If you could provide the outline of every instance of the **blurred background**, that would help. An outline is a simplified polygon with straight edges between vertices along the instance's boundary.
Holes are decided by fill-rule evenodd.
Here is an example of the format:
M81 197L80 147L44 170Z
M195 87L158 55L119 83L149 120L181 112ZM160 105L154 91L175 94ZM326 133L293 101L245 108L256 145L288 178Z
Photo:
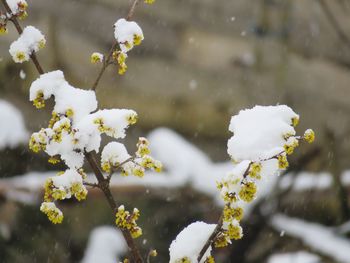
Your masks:
M145 255L150 248L156 248L159 254L152 262L168 262L168 247L177 234L189 223L199 220L215 223L222 209L214 183L232 167L226 152L226 143L231 135L228 131L229 118L241 109L257 105L287 104L300 114L299 134L307 128L313 128L317 137L315 144L301 146L292 157L289 170L278 177L267 178L259 189L260 197L248 208L243 222L244 238L225 249L215 250L216 262L259 263L286 263L350 262L350 221L349 198L350 176L350 0L156 0L154 5L142 5L137 8L134 18L143 28L145 39L142 44L129 53L127 74L119 76L115 68L109 68L97 90L100 108L131 108L139 113L139 122L129 130L125 142L133 152L139 135L150 138L153 155L165 163L165 171L162 175L149 174L143 179L131 178L123 181L117 175L113 182L113 192L119 204L124 204L129 208L138 207L141 212L140 225L145 233L137 241ZM29 153L27 142L31 133L47 126L51 111L50 105L38 112L28 100L28 92L31 82L39 76L31 63L14 64L8 52L9 45L18 36L11 25L9 34L0 39L0 262L118 262L126 252L120 233L113 228L113 217L103 196L97 189L90 190L87 201L81 203L71 200L59 203L66 217L62 225L52 225L39 210L45 178L65 167L48 164L46 155ZM90 64L90 54L95 51L107 53L113 42L113 23L126 15L131 2L127 0L29 0L29 18L21 23L34 25L46 35L47 47L37 54L46 71L62 69L71 85L89 89L97 75L100 66Z

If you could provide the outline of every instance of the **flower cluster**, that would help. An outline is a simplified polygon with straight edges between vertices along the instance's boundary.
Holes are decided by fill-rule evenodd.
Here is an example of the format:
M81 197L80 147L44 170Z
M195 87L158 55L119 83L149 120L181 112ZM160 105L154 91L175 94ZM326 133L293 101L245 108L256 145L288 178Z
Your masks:
M132 21L128 21L125 19L119 19L114 25L114 34L115 38L119 45L120 50L115 50L112 57L114 61L119 67L118 73L122 75L126 72L127 68L126 61L127 56L127 52L131 50L135 46L140 45L144 38L142 30L136 22ZM150 3L154 1L145 0Z
M223 211L223 223L222 230L215 241L215 247L222 247L228 245L232 239L239 239L243 237L242 229L239 223L243 216L243 203L248 203L253 201L256 197L258 186L258 181L264 177L275 174L281 169L285 169L289 166L287 156L293 153L295 148L299 146L299 142L302 138L311 143L314 138L314 132L310 129L306 131L304 137L296 136L295 127L298 124L299 116L293 112L290 108L284 105L265 107L257 106L252 109L242 111L231 119L230 130L235 134L228 142L228 152L231 156L234 163L236 164L232 171L226 175L222 181L218 182L217 186L220 191L221 197L226 204Z
M79 89L72 86L66 81L61 71L54 71L42 75L31 84L30 91L30 99L37 108L45 107L45 100L54 97L55 105L47 128L43 128L39 131L32 134L29 143L29 148L35 152L44 151L50 156L49 162L56 163L63 160L69 169L57 176L49 178L46 182L44 202L53 202L73 197L80 201L86 198L87 191L83 184L84 174L81 169L84 162L84 153L94 151L99 152L101 141L101 135L105 134L116 139L124 138L126 129L137 121L136 111L124 109L112 109L96 110L97 104L95 92ZM109 172L121 164L122 174L126 175L130 173L142 177L146 167L161 171L161 164L149 156L148 143L147 139L140 139L137 152L132 162L125 162L129 157L124 145L117 142L111 142L103 149L101 161L103 170Z
M295 126L298 125L299 117L292 109L284 105L276 106L257 106L251 109L240 111L238 115L232 117L229 129L234 134L228 141L228 152L234 164L233 168L221 181L217 182L217 187L220 192L220 196L225 203L220 221L218 225L214 225L217 231L214 240L212 240L214 247L225 247L234 240L241 239L243 236L242 228L239 222L243 219L245 203L250 203L255 199L257 194L259 181L267 177L276 174L279 170L288 168L288 163L287 156L293 153L295 148L299 145L300 141L304 140L310 143L314 140L314 132L310 129L305 132L303 136L296 136ZM190 225L178 234L176 238L172 243L170 247L170 263L187 262L197 262L197 258L199 253L210 236L213 232L211 225L201 222L197 222ZM193 239L190 235L198 235L199 232L208 233L203 240L196 240L199 245L188 248L187 245L193 243ZM210 245L207 250L202 256L200 263L210 262L214 262L214 258L210 254L212 248Z
M41 204L40 211L41 211L46 214L51 222L55 224L60 223L63 221L63 214L60 209L59 210L53 202L44 202Z
M154 0L144 0L144 3L148 4L152 4L156 1Z
M125 210L125 208L122 204L118 209L117 213L116 214L116 220L115 222L118 227L124 229L128 230L133 238L137 238L142 235L142 229L138 226L136 222L140 215L139 209L135 208L131 214L130 212Z
M125 176L132 174L139 177L143 177L146 169L152 169L156 171L156 172L160 172L162 168L162 164L158 160L154 160L150 155L149 144L148 139L141 137L137 144L137 150L135 156L131 157L128 153L124 145L120 143L116 142L112 142L106 145L103 150L101 156L101 166L104 171L110 173L114 170L120 169L122 175Z
M10 45L10 47L9 51L13 59L16 63L21 63L25 61L28 61L30 57L33 52L36 52L45 47L46 41L44 36L39 30L32 26L27 26L23 31L19 38Z

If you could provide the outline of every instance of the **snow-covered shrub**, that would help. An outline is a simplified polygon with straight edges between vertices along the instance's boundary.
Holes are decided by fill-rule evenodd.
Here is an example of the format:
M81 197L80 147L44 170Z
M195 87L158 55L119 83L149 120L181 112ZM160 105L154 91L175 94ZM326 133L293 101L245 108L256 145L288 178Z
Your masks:
M67 82L62 71L58 70L45 73L38 60L35 53L45 46L46 40L42 33L32 26L27 26L23 31L17 20L26 16L27 3L23 0L2 0L7 13L0 16L0 33L6 33L8 20L15 24L20 37L12 43L9 50L15 62L21 63L32 59L40 75L31 85L29 99L37 109L45 107L45 101L53 97L55 104L47 127L32 134L28 147L35 152L44 151L50 156L48 161L54 164L63 161L68 168L55 176L48 178L45 183L44 201L39 209L54 223L62 223L64 213L56 206L58 201L74 197L79 201L84 200L88 193L86 186L98 187L103 191L115 215L115 224L122 232L131 253L132 262L144 262L133 240L142 234L142 229L136 224L141 212L135 207L131 213L121 204L117 205L110 191L110 179L116 171L123 176L133 175L137 177L143 177L147 168L160 172L162 168L162 164L150 156L149 143L146 138L141 137L137 143L137 151L130 155L123 143L115 141L126 136L126 129L137 122L137 113L129 109L99 109L95 91L106 68L111 65L117 66L119 75L127 71L126 59L130 51L144 40L143 32L140 26L131 19L139 0L134 0L126 19L121 18L114 25L114 33L115 41L109 53L105 54L95 52L89 57L92 63L102 65L96 80L89 90L76 88ZM214 262L214 258L211 254L213 247L225 247L234 240L242 238L243 232L240 223L244 214L243 203L248 203L256 198L259 180L263 177L271 176L288 167L287 156L291 154L302 140L312 142L315 136L313 131L309 129L301 136L296 135L295 127L298 123L299 117L292 109L284 105L277 106L257 106L251 109L244 110L232 117L229 129L234 135L229 139L227 150L234 164L232 170L217 185L220 196L225 203L221 216L217 224L209 224L202 222L192 223L179 234L170 246L170 263ZM86 182L86 175L82 167L86 158L97 178L97 183ZM101 150L101 138L103 134L114 139ZM156 256L156 250L151 250L147 257ZM99 163L95 155L102 151ZM152 4L155 0L143 0L147 4Z

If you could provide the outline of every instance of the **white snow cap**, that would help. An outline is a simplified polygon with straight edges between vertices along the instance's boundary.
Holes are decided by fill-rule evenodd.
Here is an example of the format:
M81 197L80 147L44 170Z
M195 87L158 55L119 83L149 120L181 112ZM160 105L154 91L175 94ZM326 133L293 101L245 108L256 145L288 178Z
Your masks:
M130 156L127 151L127 150L124 145L124 144L117 142L109 142L104 148L101 155L101 162L108 162L112 163L116 165L121 163L127 160Z
M40 92L43 93L44 99L48 99L52 96L56 97L55 98L55 105L54 110L56 113L64 115L68 109L73 111L73 117L72 117L75 122L79 121L83 117L84 117L97 108L97 103L96 96L94 91L85 90L76 88L70 85L65 79L62 71L57 70L42 75L36 80L31 84L30 91L30 101L34 101Z
M35 27L31 26L26 26L28 27L25 27L22 33L17 40L12 43L9 50L10 53L16 63L21 63L29 60L31 54L38 51L45 46L46 42L44 35L37 29Z
M123 18L117 21L114 25L115 29L114 34L115 38L118 42L123 53L124 52L125 53L132 49L134 45L134 41L135 37L139 37L141 41L142 40L144 39L143 33L141 28L136 22L132 21L128 21Z
M20 111L14 106L8 102L0 99L0 122L2 123L0 131L0 150L1 150L7 147L13 148L23 143L27 143L27 140L29 136L28 132L25 126L23 117Z
M233 137L228 141L228 154L236 161L248 160L255 161L260 161L271 157L282 152L284 149L283 147L286 142L283 135L295 135L295 131L292 125L292 119L298 119L299 117L292 109L285 105L279 105L277 106L256 106L253 108L240 111L238 115L233 116L230 123L229 130L234 133Z
M217 224L209 224L202 222L198 221L193 223L189 225L185 228L178 234L176 238L171 244L169 249L170 255L170 263L175 263L179 260L186 257L193 263L198 262L197 258L202 248L214 230ZM212 249L213 248L209 247L202 259L200 263L204 262L207 257L209 257Z
M67 194L66 198L70 198L72 194L71 192L71 188L73 184L81 184L82 189L86 187L82 185L82 177L77 171L72 169L68 169L62 174L58 176L51 177L53 184L56 188L60 190L64 190Z

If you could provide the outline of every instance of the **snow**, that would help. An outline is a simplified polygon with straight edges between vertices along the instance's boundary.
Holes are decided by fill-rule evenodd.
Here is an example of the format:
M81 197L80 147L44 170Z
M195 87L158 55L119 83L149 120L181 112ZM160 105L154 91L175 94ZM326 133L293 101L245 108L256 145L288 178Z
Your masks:
M140 27L136 22L132 21L128 21L124 19L119 19L114 25L115 29L114 34L115 38L118 42L123 53L124 52L125 53L132 49L134 45L134 40L135 36L138 36L142 41L144 38L143 33L141 28Z
M24 70L20 70L20 71L19 75L22 80L26 79L26 74Z
M63 72L59 70L47 73L40 75L40 77L31 84L29 97L30 101L34 101L37 97L39 93L43 93L43 96L45 100L49 99L52 95L55 97L55 103L54 112L64 115L69 110L73 110L73 115L72 117L75 124L84 117L93 111L97 109L97 102L95 92L87 90L80 89L73 87L65 80Z
M276 254L271 256L268 260L267 263L321 263L321 261L319 257L315 255L308 252L303 251L299 251L297 252L280 254Z
M175 263L179 260L186 257L192 262L198 262L197 258L202 248L214 230L217 224L209 224L202 222L196 222L189 225L185 228L178 234L176 238L171 244L169 249L170 255L170 263ZM202 258L201 263L204 262L207 257L210 256L211 250L210 246Z
M302 172L294 176L291 174L287 174L283 176L280 182L279 187L284 190L289 188L290 186L294 192L300 192L310 190L323 190L328 189L332 186L333 182L333 178L331 174L326 172L315 173L309 172Z
M52 177L51 178L52 181L55 188L65 191L67 193L66 198L70 198L72 194L71 189L73 184L77 183L81 185L83 181L81 176L76 170L68 169L63 174ZM85 186L80 186L83 187Z
M288 235L299 239L307 246L321 254L325 255L334 259L339 262L348 263L350 262L350 241L343 237L338 235L330 228L315 223L311 223L298 219L290 218L286 216L282 215L274 215L271 221L271 225L278 231L283 230Z
M127 246L123 237L122 233L114 227L108 226L99 226L91 232L87 247L83 258L82 263L94 263L98 262L109 263L114 263L118 262L122 260L122 255L127 254Z
M23 117L20 111L14 106L8 102L4 100L0 99L0 120L2 124L0 131L0 150L4 149L8 147L10 148L14 148L22 144L26 144L29 136L27 129L26 129Z
M186 185L191 185L195 190L213 197L219 205L224 205L220 197L218 189L216 187L216 182L221 180L226 174L232 170L232 162L213 163L203 152L172 130L165 128L157 128L150 133L147 137L149 141L151 151L154 158L162 162L165 171L160 174L152 172L146 172L146 176L141 179L137 177L122 177L115 174L111 180L112 187L133 186L141 186L149 188L157 188L161 187L168 188L173 188L182 187ZM1 180L0 183L13 184L13 187L19 188L23 187L33 189L40 189L45 181L45 178L53 176L58 172L52 172L42 173L34 172L29 174L14 177L11 179ZM271 189L276 182L278 178L277 176L268 176L268 166L275 161L273 160L266 162L266 170L263 166L262 172L263 178L257 182L259 193L256 199L252 203L244 204L245 215L247 215L257 202L269 194ZM87 181L92 182L96 180L93 175L88 175Z
M45 46L46 42L44 35L37 29L35 27L31 26L26 26L28 27L25 27L22 33L17 40L12 43L9 50L10 53L16 63L21 63L25 61L28 61L31 54L38 51ZM19 56L20 53L23 56Z
M228 129L234 134L228 142L228 154L237 162L245 160L257 161L267 159L284 151L283 147L286 142L284 138L285 135L295 135L295 129L291 126L293 118L298 118L298 116L292 109L285 105L279 105L277 106L255 106L254 108L240 111L238 115L233 116Z
M109 162L115 165L114 166L123 162L129 158L130 158L130 156L127 151L127 150L123 144L118 142L109 142L104 148L101 155L101 163L108 162Z

